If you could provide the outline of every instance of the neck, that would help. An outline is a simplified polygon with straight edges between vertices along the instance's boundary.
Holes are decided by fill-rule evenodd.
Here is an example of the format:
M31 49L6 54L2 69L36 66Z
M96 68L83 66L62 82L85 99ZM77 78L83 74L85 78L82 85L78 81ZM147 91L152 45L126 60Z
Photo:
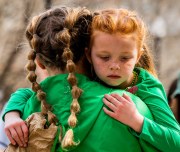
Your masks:
M134 86L136 83L138 78L138 74L137 73L133 71L133 72L130 77L129 80L125 81L127 82L122 83L120 88L122 89L126 89L126 88Z
M49 75L49 76L53 76L59 74L61 74L66 73L61 70L57 68L51 67L48 68L46 68Z

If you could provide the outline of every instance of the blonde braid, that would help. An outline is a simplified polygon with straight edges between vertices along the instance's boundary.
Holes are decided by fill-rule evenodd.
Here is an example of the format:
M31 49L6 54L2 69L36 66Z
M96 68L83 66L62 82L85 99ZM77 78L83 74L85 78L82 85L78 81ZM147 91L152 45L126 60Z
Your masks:
M65 135L62 141L62 148L65 150L69 147L79 144L73 141L74 136L73 129L77 124L77 119L76 115L80 110L80 106L78 102L78 98L80 97L82 91L81 89L77 87L77 80L75 74L75 69L76 69L75 65L73 61L73 54L69 47L70 47L70 39L71 37L68 29L66 28L64 28L63 32L59 34L61 35L57 37L62 40L63 40L64 44L66 44L66 46L64 49L64 53L63 51L62 58L65 60L66 64L66 68L69 74L67 79L71 86L72 86L72 90L71 91L73 100L71 104L70 111L71 113L68 119L68 124L70 128L68 130L65 134Z
M79 61L79 57L83 56L84 49L87 44L88 41L89 43L89 39L87 37L88 34L89 36L88 27L92 20L92 15L90 11L83 7L79 7L79 8L70 9L67 14L66 18L65 19L65 26L64 30L60 33L59 32L59 37L61 41L62 42L62 40L67 40L62 43L65 45L64 51L62 57L66 62L66 68L69 74L67 80L68 78L68 81L72 87L71 93L72 93L73 100L71 104L70 111L71 113L68 119L68 123L70 128L66 133L62 141L62 148L65 150L72 146L75 146L79 144L79 142L75 142L73 141L74 135L73 130L76 126L78 121L77 118L77 113L80 112L80 106L78 100L82 92L82 91L77 85L77 80L75 74L75 70L76 68L74 62L75 62ZM76 47L75 41L77 43L82 46ZM87 39L86 38L84 42L84 37L81 37L83 34ZM74 56L73 58L73 53L77 53Z

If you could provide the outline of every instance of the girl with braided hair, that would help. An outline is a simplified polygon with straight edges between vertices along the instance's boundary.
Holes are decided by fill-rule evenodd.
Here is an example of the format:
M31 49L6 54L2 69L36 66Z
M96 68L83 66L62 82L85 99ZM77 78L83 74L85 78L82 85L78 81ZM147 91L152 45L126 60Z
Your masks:
M124 89L138 96L148 107L153 115L154 121L140 115L138 117L134 117L133 121L130 119L134 114L132 109L136 107L131 106L132 102L127 95L120 96L117 94L106 94L103 101L106 106L104 110L106 114L126 125L133 129L134 135L150 143L161 151L173 152L180 151L180 127L168 105L167 98L162 83L157 78L157 77L151 56L150 51L147 47L146 42L147 30L143 21L138 17L136 13L125 9L106 9L95 13L92 23L91 30L91 36L90 49L85 52L90 63L91 63L95 73L101 83L117 88ZM131 122L136 122L141 122L137 125L135 125Z
M86 39L83 39L88 42L87 38L88 39L86 31L83 31L83 29L88 23L91 18L91 14L87 9L83 8L71 9L64 7L60 9L50 10L46 12L34 17L31 22L28 26L26 32L26 36L32 49L27 57L29 61L26 67L29 72L27 77L32 84L32 89L35 93L27 103L22 118L25 119L32 113L37 110L48 117L48 123L56 123L55 116L51 112L51 108L46 99L49 98L43 90L42 88L43 84L39 85L36 81L37 76L35 72L36 68L35 58L38 65L43 69L47 69L50 76L57 74L69 73L67 79L72 89L72 102L70 108L71 113L68 119L68 122L70 129L67 130L63 138L62 143L62 147L71 146L76 144L73 140L73 133L72 128L76 127L77 121L77 114L80 110L78 99L82 91L77 85L77 80L75 74L75 70L76 68L74 62L79 61L81 56L82 52L77 52L77 54L74 58L70 48L70 40L71 38L70 31L72 35L72 39L76 39L77 33L81 31L80 36L82 36ZM41 106L36 105L36 102L31 105L32 99L33 101L36 95L38 100L41 102ZM78 26L85 26L81 28L75 27L79 24ZM80 46L84 48L85 42ZM71 46L72 45L77 45L72 42ZM78 49L79 45L74 48ZM32 120L31 116L28 120ZM74 32L70 30L73 28ZM23 142L24 146L27 144ZM66 17L66 20L63 19Z
M88 77L84 76L86 63L84 51L89 44L89 39L88 27L90 26L92 18L91 12L85 8L69 8L63 7L61 8L53 9L34 17L28 26L26 32L27 38L32 49L28 56L29 62L27 65L28 72L29 70L28 78L32 84L32 90L28 89L21 89L12 95L11 100L7 106L5 114L5 130L12 144L13 150L17 148L16 144L20 145L19 150L29 150L28 147L32 146L36 145L37 150L32 151L69 151L80 152L84 151L91 152L96 152L107 151L116 152L120 150L128 152L157 151L151 145L141 139L139 140L131 133L129 127L113 119L104 113L102 100L105 94L114 93L122 94L125 93L135 102L131 105L138 108L134 112L136 116L140 113L144 116L150 119L153 119L151 114L146 105L136 96L123 90L115 89L106 87L94 81L91 81ZM38 134L34 140L34 145L31 142L31 128L34 129L34 126L39 126L44 129L40 134L43 135L46 130L53 126L53 131L50 144L46 150L42 146L38 146ZM27 138L27 126L19 117L21 116L24 121L31 114L39 112L43 115L43 120L41 124L35 119L32 127L31 123L29 129L29 142ZM36 65L35 60L42 69L47 69L49 76L39 84L36 81L36 72L35 74ZM32 122L34 118L30 117L26 122ZM24 143L23 140L28 141L28 146ZM55 139L59 136L59 142Z

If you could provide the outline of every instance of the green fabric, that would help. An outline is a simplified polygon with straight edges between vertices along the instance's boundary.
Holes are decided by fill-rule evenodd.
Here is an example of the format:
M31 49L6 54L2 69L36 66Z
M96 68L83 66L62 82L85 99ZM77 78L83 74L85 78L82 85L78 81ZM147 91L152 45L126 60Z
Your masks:
M25 88L21 88L19 89L15 92L16 93L11 94L9 101L13 101L11 102L7 102L7 107L6 105L5 111L2 117L3 121L4 119L4 117L6 113L11 111L14 110L19 111L22 117L22 114L24 110L24 108L29 98L32 96L33 92L31 89L27 88L23 89Z
M56 135L54 141L53 145L51 149L51 152L54 152L56 149L56 145L57 145L59 141L60 129L59 127L58 127Z
M140 97L143 102L147 105L153 116L154 120L154 121L151 120L147 118L144 119L144 123L141 135L137 135L134 131L134 134L138 137L147 141L164 152L180 152L180 127L173 114L169 106L168 105L166 94L163 87L161 82L155 78L145 70L140 68L136 68L135 70L139 75L138 77L138 81L136 85L138 87L138 91L136 93L137 96Z
M74 133L75 141L80 141L80 144L76 147L73 148L69 151L78 152L115 152L119 151L126 152L140 152L144 150L148 152L157 151L149 144L140 139L140 140L135 136L132 135L129 128L121 123L111 118L105 114L102 108L104 106L102 101L103 95L109 93L113 93L113 89L104 87L96 82L92 82L86 77L81 75L77 75L78 79L78 85L83 91L83 92L79 100L81 111L78 115L78 123L76 128L74 128ZM68 129L67 120L70 114L70 106L72 99L71 93L71 89L67 81L66 82L67 76L66 74L62 74L45 79L41 84L42 88L47 94L47 102L52 105L53 110L52 112L56 115L60 122L66 130ZM25 105L23 112L21 108L17 107L15 108L14 102L15 98L15 94L13 95L13 99L14 100L10 99L6 112L10 111L15 110L21 111L23 114L21 118L26 119L31 113L35 112L40 111L40 103L37 99L34 92ZM142 114L152 120L152 116L147 107L139 98L130 93L126 92L134 101L138 109ZM121 95L126 91L115 90ZM57 152L61 150L59 145L59 149L56 150ZM15 109L11 109L11 104L12 106ZM21 96L22 95L26 92L22 92ZM20 94L20 92L17 93Z

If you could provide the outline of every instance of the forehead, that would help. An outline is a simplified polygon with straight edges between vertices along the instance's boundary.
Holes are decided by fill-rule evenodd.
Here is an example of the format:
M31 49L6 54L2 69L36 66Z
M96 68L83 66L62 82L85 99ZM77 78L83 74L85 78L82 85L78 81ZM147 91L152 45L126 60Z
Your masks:
M118 47L122 49L134 49L136 47L136 43L135 34L130 34L126 35L119 33L115 33L111 34L99 31L95 31L93 34L92 39L92 45L94 45L96 47L106 48L113 47Z

